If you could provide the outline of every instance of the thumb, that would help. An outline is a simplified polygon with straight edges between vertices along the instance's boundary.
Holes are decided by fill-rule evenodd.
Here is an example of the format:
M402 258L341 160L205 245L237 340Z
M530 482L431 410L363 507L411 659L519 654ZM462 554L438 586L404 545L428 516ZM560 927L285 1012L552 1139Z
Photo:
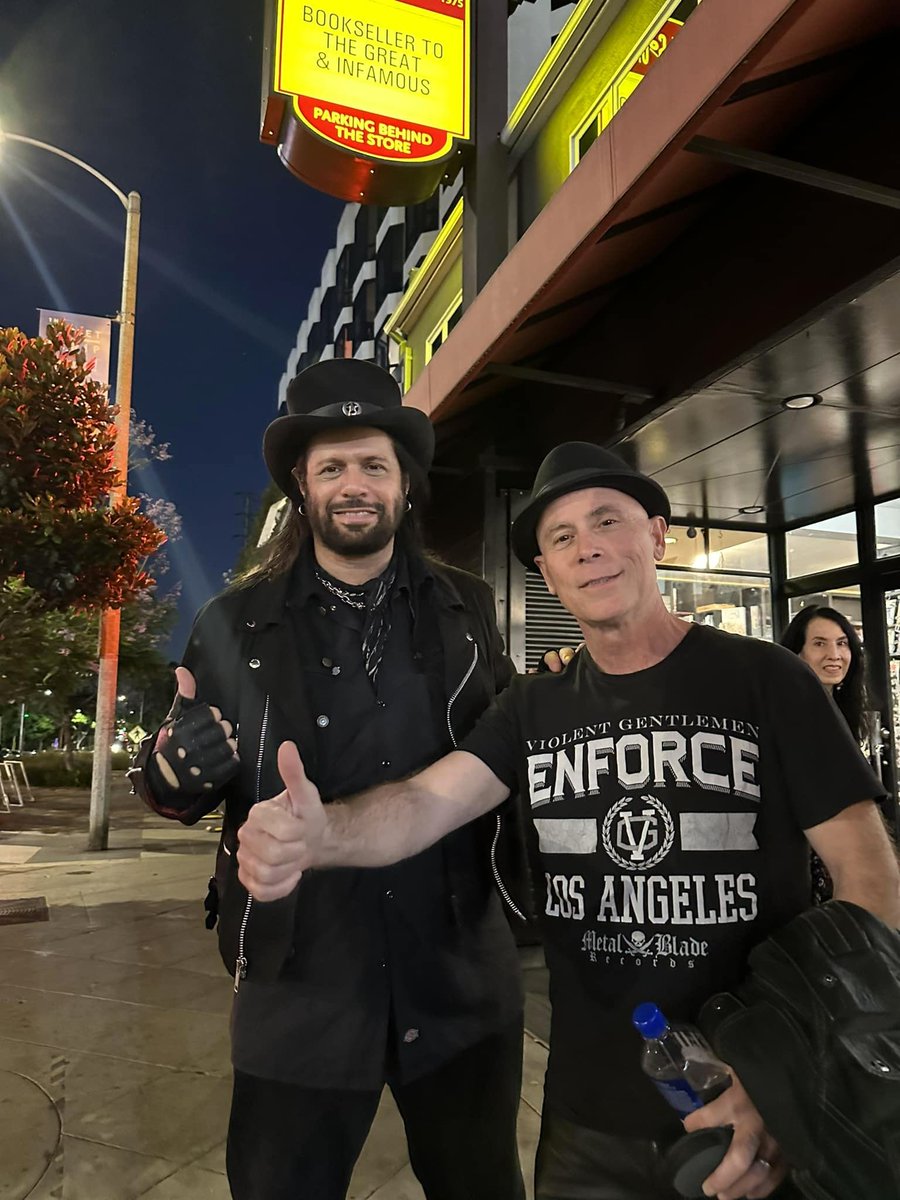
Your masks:
M182 698L192 700L196 698L196 682L192 673L186 668L182 667L178 667L175 671L178 693Z
M317 788L307 777L297 746L292 742L282 742L277 753L277 763L279 772L285 787L293 815L300 818L321 806L321 799Z

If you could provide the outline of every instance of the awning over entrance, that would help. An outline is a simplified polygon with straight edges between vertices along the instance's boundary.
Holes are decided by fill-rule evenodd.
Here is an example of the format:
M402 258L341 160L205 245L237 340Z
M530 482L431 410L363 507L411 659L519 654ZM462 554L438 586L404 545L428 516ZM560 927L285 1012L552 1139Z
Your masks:
M710 520L782 525L810 521L825 514L863 504L900 490L900 273L858 296L848 298L806 328L762 351L709 386L668 407L622 440L668 492L676 513ZM821 401L808 409L785 408L780 401L793 396L802 404L815 397ZM763 511L741 513L744 507Z
M507 426L515 413L519 451L532 461L556 441L580 437L617 443L671 489L678 513L783 525L900 487L900 453L890 443L900 404L900 331L895 319L900 290L900 154L893 80L900 41L900 7L876 0L753 0L704 0L677 39L505 259L406 397L441 423L477 408ZM822 395L823 403L802 412L783 411L779 401L800 391ZM738 509L769 506L754 518Z

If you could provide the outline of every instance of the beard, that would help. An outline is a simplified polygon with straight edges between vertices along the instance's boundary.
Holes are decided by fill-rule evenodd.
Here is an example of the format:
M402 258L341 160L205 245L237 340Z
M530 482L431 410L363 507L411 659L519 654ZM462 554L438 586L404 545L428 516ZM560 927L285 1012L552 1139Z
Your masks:
M400 497L391 507L376 503L367 503L362 507L374 509L376 516L375 522L364 528L349 528L341 525L335 520L334 513L360 506L346 504L321 507L307 502L307 519L314 538L332 552L350 558L362 558L378 553L388 546L396 534L405 514L404 498Z

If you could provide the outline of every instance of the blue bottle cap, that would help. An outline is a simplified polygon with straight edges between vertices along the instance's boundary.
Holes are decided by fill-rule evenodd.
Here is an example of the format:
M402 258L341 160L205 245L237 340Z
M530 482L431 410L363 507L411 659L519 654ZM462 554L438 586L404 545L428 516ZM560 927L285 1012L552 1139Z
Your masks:
M633 1010L632 1021L633 1025L644 1038L653 1039L661 1037L669 1028L668 1023L664 1015L656 1004L648 1002L639 1005Z

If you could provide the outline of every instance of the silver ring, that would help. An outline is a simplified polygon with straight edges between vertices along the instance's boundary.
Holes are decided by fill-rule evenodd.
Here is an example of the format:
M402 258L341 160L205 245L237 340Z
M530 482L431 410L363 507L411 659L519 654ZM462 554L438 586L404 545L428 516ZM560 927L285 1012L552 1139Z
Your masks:
M772 1169L773 1164L769 1161L764 1158L758 1156L756 1159L756 1162L763 1167L767 1169Z

